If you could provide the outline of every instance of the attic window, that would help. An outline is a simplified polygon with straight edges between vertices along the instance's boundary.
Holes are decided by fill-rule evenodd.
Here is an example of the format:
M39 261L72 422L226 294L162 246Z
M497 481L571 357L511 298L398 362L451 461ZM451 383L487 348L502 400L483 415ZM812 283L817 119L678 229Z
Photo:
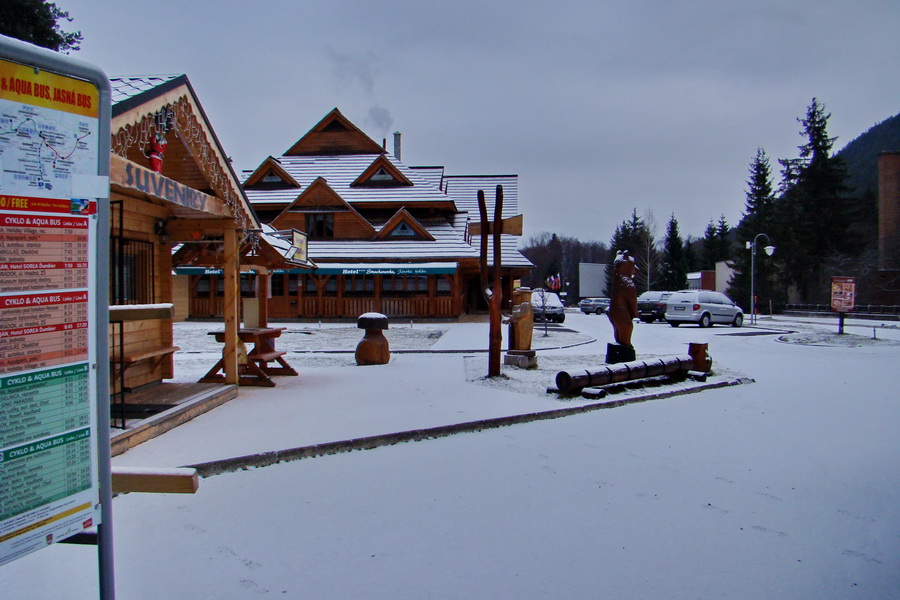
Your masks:
M244 187L247 189L265 190L284 189L298 187L296 184L286 180L274 170L271 169L266 171L264 175L251 184Z
M382 167L375 173L370 177L369 181L374 182L392 182L396 179Z
M336 119L326 125L321 131L328 132L346 132L350 130Z
M418 235L407 222L401 222L389 233L388 237L398 237L409 238L418 237Z

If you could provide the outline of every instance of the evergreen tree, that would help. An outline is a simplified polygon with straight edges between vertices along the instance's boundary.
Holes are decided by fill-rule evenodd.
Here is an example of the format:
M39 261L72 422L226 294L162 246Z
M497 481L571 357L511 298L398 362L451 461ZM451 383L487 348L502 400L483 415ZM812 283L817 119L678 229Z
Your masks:
M729 263L734 272L729 282L728 295L748 310L750 306L752 257L747 247L747 243L753 243L757 235L763 233L767 235L756 240L764 246L772 241L767 239L772 230L774 211L774 191L772 182L770 162L764 150L759 148L750 166L744 213L736 231L737 245L732 254L732 259ZM754 292L757 297L757 304L764 305L773 300L781 301L782 297L772 298L772 262L757 248L754 287Z
M702 270L714 270L719 251L718 229L714 222L711 219L704 230L701 261L700 265Z
M712 268L715 269L715 264L728 259L731 257L731 246L728 239L730 228L723 213L720 217L716 227L716 249L715 262Z
M831 115L825 112L825 108L814 97L804 119L798 119L803 128L801 134L808 140L801 146L798 159L781 159L782 175L781 195L776 205L777 213L775 235L780 249L778 261L784 265L788 282L794 284L802 302L824 300L829 294L823 265L841 254L854 249L854 240L847 234L849 201L845 196L849 190L846 186L847 172L842 160L829 154L836 139L827 136L827 122Z
M699 271L701 266L701 262L694 248L695 243L697 240L689 235L685 238L684 245L684 256L686 271L688 273Z
M617 227L611 240L609 249L611 256L610 261L614 259L615 254L627 249L635 259L638 267L638 272L634 279L637 290L649 290L656 280L657 252L653 235L643 220L637 214L636 209L633 209L631 217L623 222ZM611 272L608 272L607 281L607 289L612 289Z
M72 22L68 12L60 10L55 3L42 0L3 0L0 4L0 34L5 35L56 51L65 53L78 50L83 39L81 32L66 32L61 29L59 23L61 19Z
M679 233L677 221L673 213L669 220L663 245L663 253L661 261L661 276L659 284L662 289L669 290L679 290L687 288L687 267L685 257L685 245Z

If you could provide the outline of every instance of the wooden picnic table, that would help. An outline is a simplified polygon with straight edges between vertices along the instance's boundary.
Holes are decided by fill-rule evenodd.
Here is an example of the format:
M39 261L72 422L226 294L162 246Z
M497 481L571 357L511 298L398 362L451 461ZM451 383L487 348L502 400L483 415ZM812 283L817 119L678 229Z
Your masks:
M276 385L270 376L286 375L295 376L299 373L284 360L285 351L276 351L274 340L279 337L286 328L242 328L238 330L238 339L250 349L246 355L246 361L239 360L238 369L239 385L246 385L272 387ZM224 358L221 358L199 382L204 383L217 383L225 381L224 370ZM225 343L225 331L214 331L207 334L215 336L216 342ZM278 366L270 366L269 363L277 363Z

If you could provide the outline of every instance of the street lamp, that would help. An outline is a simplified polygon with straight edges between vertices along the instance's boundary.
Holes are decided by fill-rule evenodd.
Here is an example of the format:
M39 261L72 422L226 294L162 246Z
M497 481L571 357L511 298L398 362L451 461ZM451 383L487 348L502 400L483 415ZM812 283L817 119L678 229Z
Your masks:
M768 235L764 233L759 233L754 237L753 241L746 241L746 248L751 250L751 301L750 305L751 315L751 324L756 324L755 292L755 261L757 241L760 237L765 237L771 243ZM772 245L768 245L763 248L768 256L773 256L776 247Z

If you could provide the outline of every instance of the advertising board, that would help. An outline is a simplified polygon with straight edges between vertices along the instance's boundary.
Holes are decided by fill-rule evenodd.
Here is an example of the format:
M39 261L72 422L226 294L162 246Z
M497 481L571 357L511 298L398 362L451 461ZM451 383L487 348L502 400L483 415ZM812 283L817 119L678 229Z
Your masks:
M852 312L855 307L855 291L856 283L855 278L849 277L840 277L834 276L831 282L831 309L835 312Z

